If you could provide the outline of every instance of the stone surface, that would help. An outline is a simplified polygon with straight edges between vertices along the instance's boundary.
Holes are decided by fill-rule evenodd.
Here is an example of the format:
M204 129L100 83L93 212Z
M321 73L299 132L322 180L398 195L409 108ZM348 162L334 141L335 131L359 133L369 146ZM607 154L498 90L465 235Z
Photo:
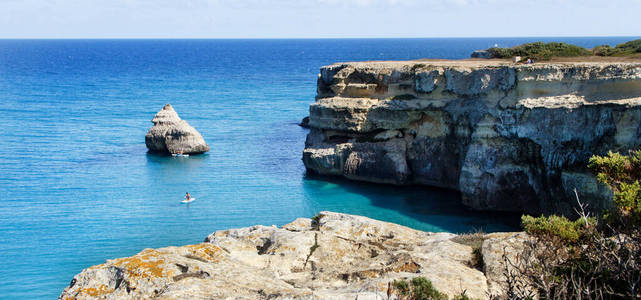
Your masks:
M316 102L310 105L309 131L303 155L303 161L308 171L366 181L397 184L421 184L460 190L465 205L480 210L573 213L572 206L575 202L573 188L577 189L583 201L589 203L591 208L598 210L610 205L608 188L598 185L586 166L590 155L638 148L641 144L641 63L539 63L532 65L516 65L506 61L486 60L424 60L426 61L342 63L323 67L319 75Z
M487 278L488 290L491 295L501 295L507 289L506 272L511 271L513 267L512 264L518 264L520 258L517 258L517 255L522 252L525 247L525 242L529 237L525 232L513 232L511 233L497 233L487 234L481 248L481 252L485 266L484 271ZM508 263L505 262L507 258Z
M206 152L210 150L201 134L184 120L181 119L170 104L166 104L155 116L152 120L153 126L147 133L145 137L145 142L148 149L153 152L170 153L198 154Z
M388 283L396 279L410 279L420 275L432 281L435 287L451 297L464 291L471 298L488 299L488 282L493 283L492 278L469 266L473 258L472 247L453 242L454 234L422 232L398 225L370 219L365 217L328 212L321 212L317 221L302 218L281 227L256 226L219 231L208 236L203 244L157 249L147 249L132 257L109 260L103 264L87 268L74 277L70 285L60 294L62 299L283 299L386 299ZM501 269L501 260L494 259L484 262L488 269Z

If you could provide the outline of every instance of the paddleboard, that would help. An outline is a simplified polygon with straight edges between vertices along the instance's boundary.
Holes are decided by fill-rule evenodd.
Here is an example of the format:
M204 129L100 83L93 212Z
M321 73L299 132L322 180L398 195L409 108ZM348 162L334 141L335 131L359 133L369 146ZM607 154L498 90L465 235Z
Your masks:
M174 153L173 155L172 153L172 156L177 157L189 157L189 154L178 154Z
M192 198L194 197L190 198L191 199L187 200L186 199L181 201L181 203L186 204L186 203L190 203L196 200L196 198Z

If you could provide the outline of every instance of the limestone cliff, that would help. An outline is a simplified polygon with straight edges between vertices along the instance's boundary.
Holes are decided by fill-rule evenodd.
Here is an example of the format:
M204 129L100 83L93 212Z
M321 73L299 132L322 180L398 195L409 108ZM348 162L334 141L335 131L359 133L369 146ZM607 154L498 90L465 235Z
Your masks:
M344 63L323 67L318 78L317 99L310 107L309 124L311 128L303 155L303 161L308 171L322 174L343 176L350 179L393 184L421 184L459 190L466 205L475 209L538 212L569 212L574 199L573 189L577 189L582 199L598 210L608 205L606 188L596 184L595 179L585 167L590 155L638 148L641 143L641 63L546 63L531 65L516 65L501 61L457 61L427 60L424 61Z
M254 226L245 228L225 230L212 233L202 244L156 249L147 249L132 257L109 260L103 264L87 268L73 278L69 286L62 292L60 299L347 299L387 299L388 284L396 279L409 279L420 275L432 281L435 287L451 297L463 293L475 299L487 299L489 294L498 295L503 293L503 252L513 256L524 233L502 233L486 235L481 249L486 273L473 267L478 258L460 236L448 233L431 233L357 216L322 211L315 220L301 218L281 227ZM388 299L399 299L394 295Z

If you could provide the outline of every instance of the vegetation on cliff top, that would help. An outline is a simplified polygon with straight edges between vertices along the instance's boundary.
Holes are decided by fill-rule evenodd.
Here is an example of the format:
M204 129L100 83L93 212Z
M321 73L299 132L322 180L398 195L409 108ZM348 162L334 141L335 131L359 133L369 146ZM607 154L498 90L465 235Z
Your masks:
M490 58L511 58L517 56L524 58L531 58L537 60L548 60L554 57L572 57L589 56L593 55L598 56L626 56L635 55L641 53L641 39L620 44L615 47L604 45L598 46L593 49L588 49L578 46L560 42L552 42L546 43L540 42L528 43L510 48L500 48L496 47L487 49Z

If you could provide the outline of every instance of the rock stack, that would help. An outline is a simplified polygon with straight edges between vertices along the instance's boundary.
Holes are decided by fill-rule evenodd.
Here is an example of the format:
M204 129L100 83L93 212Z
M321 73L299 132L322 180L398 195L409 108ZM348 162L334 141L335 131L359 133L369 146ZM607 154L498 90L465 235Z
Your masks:
M192 154L198 154L206 152L210 150L210 148L205 141L201 134L184 120L181 119L170 104L166 104L154 117L151 121L155 124L148 132L145 137L145 143L150 152L155 152L175 154L175 153Z

